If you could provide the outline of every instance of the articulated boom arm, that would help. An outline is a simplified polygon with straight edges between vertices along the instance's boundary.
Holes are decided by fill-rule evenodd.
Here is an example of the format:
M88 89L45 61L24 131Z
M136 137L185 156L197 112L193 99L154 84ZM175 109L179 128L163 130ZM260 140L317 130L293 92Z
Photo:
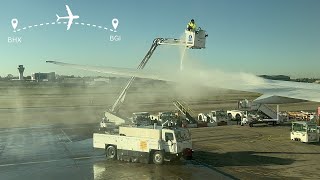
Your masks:
M113 105L110 110L112 112L118 112L122 103L124 102L125 96L127 91L135 79L135 76L132 76L128 81L126 85ZM141 62L137 68L138 69L143 69L151 57L158 45L160 45L161 41L162 43L164 39L162 38L155 38L153 42L151 47Z
M138 69L143 69L153 54L156 49L159 45L175 45L184 46L191 49L200 49L205 48L205 42L207 35L204 30L200 30L196 32L192 32L186 31L186 39L184 40L177 39L171 38L156 38L154 39L151 47L137 68ZM109 110L110 112L117 113L119 110L121 105L124 101L126 94L127 91L135 79L135 76L132 76L128 81L126 85L119 95L119 96L113 105Z

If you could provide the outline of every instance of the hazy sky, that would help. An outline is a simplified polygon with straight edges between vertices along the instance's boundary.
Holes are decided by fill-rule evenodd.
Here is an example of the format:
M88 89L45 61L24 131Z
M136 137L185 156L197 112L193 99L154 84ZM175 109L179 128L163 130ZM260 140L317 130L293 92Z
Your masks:
M187 57L189 64L229 71L251 72L257 74L286 74L298 77L320 77L320 0L191 0L178 1L166 0L157 1L145 0L76 0L72 1L52 0L1 0L0 5L0 76L5 76L10 73L17 75L17 65L22 64L26 67L25 75L29 75L34 72L49 72L54 71L61 74L89 75L85 71L70 70L45 63L46 60L57 60L72 63L107 66L124 67L136 67L149 49L152 41L155 37L167 37L180 38L189 20L194 18L198 26L206 30L209 35L207 42L207 48L203 50L187 50ZM158 71L165 67L178 69L181 51L178 47L159 46L146 68ZM65 4L70 6L73 13L81 17L76 22L112 28L111 19L119 18L119 25L116 33L94 27L73 24L68 32L65 24L55 25L44 25L56 21L56 14L63 16L67 15ZM17 29L28 28L19 32L14 33L11 24L11 18L17 18L19 22ZM8 44L8 37L22 37L22 44ZM110 42L109 37L116 34L121 36L121 42ZM43 23L43 26L33 27ZM29 30L28 26L33 26Z

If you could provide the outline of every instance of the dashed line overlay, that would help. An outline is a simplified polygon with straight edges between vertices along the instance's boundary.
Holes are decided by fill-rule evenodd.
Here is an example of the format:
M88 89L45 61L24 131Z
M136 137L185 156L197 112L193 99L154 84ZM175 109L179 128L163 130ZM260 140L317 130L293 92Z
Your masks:
M27 26L13 31L16 32L17 32L28 29L35 27L43 26L48 25L54 25L59 24L57 25L63 24L67 24L67 22L50 22L52 23L46 22L48 23L34 24L36 25ZM93 24L86 23L80 22L82 23L78 22L74 22L73 24L75 25L79 25L91 27L96 28L102 29L107 31L108 29L111 32L117 32L116 30L110 29L106 27L101 26Z

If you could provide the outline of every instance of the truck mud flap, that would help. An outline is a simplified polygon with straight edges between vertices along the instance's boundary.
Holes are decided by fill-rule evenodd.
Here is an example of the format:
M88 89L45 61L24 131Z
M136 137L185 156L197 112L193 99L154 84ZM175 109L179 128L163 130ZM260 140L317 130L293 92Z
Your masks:
M121 161L131 162L138 163L138 162L143 163L149 163L149 154L148 152L144 152L134 151L118 149L117 152L117 159Z

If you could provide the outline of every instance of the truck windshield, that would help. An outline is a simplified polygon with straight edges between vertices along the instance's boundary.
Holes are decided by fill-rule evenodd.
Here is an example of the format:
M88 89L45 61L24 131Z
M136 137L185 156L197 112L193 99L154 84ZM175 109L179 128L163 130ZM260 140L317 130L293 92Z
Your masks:
M306 132L307 130L307 129L306 125L297 123L294 123L292 127L292 130L295 131Z
M190 139L190 134L188 130L175 130L175 133L176 139L178 142L190 140L191 138Z

